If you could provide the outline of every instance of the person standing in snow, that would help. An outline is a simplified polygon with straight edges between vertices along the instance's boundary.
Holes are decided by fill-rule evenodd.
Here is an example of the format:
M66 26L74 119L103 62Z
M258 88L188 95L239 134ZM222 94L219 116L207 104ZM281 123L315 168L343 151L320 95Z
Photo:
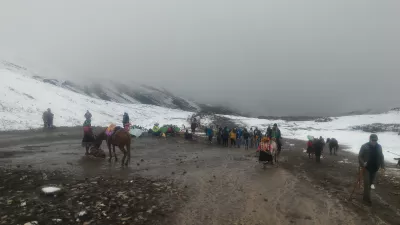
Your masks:
M375 189L374 182L376 175L376 173L381 167L384 171L385 166L384 163L384 157L381 146L378 142L378 136L375 134L371 134L370 137L369 142L366 143L361 147L358 158L359 160L359 164L363 171L364 188L363 201L371 205L371 189Z
M249 139L250 135L246 128L245 127L243 134L244 142L245 150L248 150L249 148Z
M42 118L44 122L44 127L47 128L52 128L53 126L53 122L54 114L52 113L50 108L48 108L47 111L44 112L42 116Z
M88 109L84 116L86 120L91 120L92 116L92 115L89 111Z

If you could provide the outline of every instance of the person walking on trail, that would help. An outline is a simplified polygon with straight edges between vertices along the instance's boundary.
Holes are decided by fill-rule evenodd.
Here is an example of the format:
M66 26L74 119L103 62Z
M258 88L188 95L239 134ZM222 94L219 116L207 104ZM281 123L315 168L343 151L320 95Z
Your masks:
M259 131L257 127L256 127L254 131L254 135L252 136L254 136L255 148L258 148L258 146L260 142L259 139L261 138L257 135L259 135Z
M378 142L378 136L375 134L371 134L370 137L369 142L365 143L361 148L358 156L359 162L360 168L361 166L363 172L364 188L363 201L369 204L371 203L371 189L375 189L374 182L377 172L381 167L384 171L385 166L384 163L384 157L381 146Z
M236 145L236 139L237 135L236 133L236 129L232 129L229 135L230 137L231 143L231 147L237 146Z
M84 116L86 120L91 120L92 116L92 115L89 111L88 109Z
M242 130L241 128L237 128L236 137L236 143L238 148L242 147L241 146L242 138Z
M252 128L250 128L249 133L250 147L251 148L255 147L254 146L254 139L253 141L254 136L254 132Z
M223 145L224 147L228 147L229 131L229 130L226 126L223 130Z
M212 144L212 141L214 133L212 127L208 127L207 129L206 127L206 132L208 139L209 143Z
M250 135L246 128L245 127L243 134L244 144L245 150L248 150L249 148L249 139Z
M320 162L320 158L322 153L324 144L323 143L321 140L322 139L314 139L313 143L312 144L314 152L316 158L316 162L318 163Z
M218 145L221 145L222 144L223 136L223 132L222 127L219 127L217 132L216 133L217 137L217 141Z
M281 142L281 134L280 130L277 125L276 122L273 126L271 134L271 138L275 138L276 139L278 150L277 148L278 154L281 152L282 143Z

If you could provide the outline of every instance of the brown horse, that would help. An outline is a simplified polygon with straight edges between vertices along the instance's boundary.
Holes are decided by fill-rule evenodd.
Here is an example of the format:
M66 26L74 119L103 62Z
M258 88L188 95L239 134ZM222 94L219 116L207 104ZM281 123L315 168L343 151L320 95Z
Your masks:
M96 141L100 147L102 141L106 139L107 146L109 150L109 157L110 155L109 161L111 161L112 157L111 150L111 146L113 147L113 151L116 162L118 160L115 151L115 146L118 146L121 151L122 151L124 155L122 159L122 165L126 164L127 166L130 161L130 153L131 137L129 133L123 129L122 128L117 130L116 130L114 134L111 136L106 135L106 130L102 131L101 133L97 135L96 140Z

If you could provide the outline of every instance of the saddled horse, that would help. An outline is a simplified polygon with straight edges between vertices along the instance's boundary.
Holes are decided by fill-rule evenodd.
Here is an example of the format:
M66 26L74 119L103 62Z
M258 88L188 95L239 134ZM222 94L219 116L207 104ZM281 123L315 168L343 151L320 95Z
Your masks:
M106 133L107 129L104 130L96 136L96 142L101 144L102 140L106 140L107 146L109 150L109 161L111 161L112 157L111 151L111 147L112 145L114 156L116 162L118 160L115 152L115 146L119 146L117 147L122 151L124 155L122 159L122 165L126 164L127 166L130 161L130 155L131 137L129 133L125 129L121 128L120 129L116 128L111 134L107 132Z

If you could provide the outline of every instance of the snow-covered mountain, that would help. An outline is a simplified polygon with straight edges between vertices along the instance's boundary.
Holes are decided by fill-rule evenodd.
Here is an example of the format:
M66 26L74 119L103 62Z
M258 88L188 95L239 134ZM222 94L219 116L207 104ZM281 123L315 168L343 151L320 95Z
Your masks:
M98 99L120 103L139 103L165 107L168 108L179 109L189 111L197 111L201 110L201 105L189 100L179 97L164 89L161 89L145 85L132 85L113 83L109 81L96 83L91 82L87 84L81 84L71 81L44 77L33 72L26 67L9 62L2 60L4 61L0 61L0 68L6 69L23 75L30 76L36 80L56 86L81 94ZM106 85L102 84L106 82Z
M39 80L30 76L6 69L0 69L0 78L2 81L0 84L0 130L19 130L24 129L39 128L43 126L42 118L42 113L49 107L54 114L54 124L57 126L72 126L81 125L84 120L83 114L89 109L93 116L92 126L106 126L112 123L121 123L123 112L129 112L132 123L145 127L152 127L155 122L174 124L180 126L187 123L187 118L191 116L194 112L185 111L178 109L174 109L145 104L135 103L124 103L108 101L86 95L77 91L73 91L63 87Z

